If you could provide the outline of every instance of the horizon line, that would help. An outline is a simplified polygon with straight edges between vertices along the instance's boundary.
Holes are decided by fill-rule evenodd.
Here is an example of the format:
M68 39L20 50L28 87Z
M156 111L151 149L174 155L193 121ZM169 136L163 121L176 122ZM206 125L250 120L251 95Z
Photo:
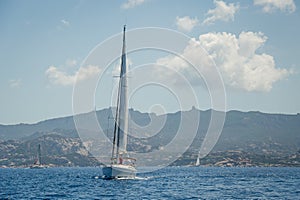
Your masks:
M10 123L6 124L0 123L1 126L5 126L22 125L31 125L36 124L47 121L52 120L64 118L73 117L77 115L82 115L87 114L93 112L97 112L108 109L115 108L115 106L109 106L111 107L101 108L97 110L95 107L95 109L85 113L74 114L61 116L51 117L33 122L28 122ZM193 106L190 109L186 110L180 110L172 111L160 114L153 112L142 111L138 109L130 108L129 107L129 111L131 110L136 111L141 113L154 114L158 116L169 114L174 114L178 112L187 112L193 110L193 109L204 112L211 110L213 110L219 112L225 112L210 108L206 109L195 108L197 107ZM249 113L249 112L265 114L278 115L298 115L300 114L299 112L291 113L270 112L266 112L257 110L245 110L231 109L225 111L226 115L228 112L236 112Z

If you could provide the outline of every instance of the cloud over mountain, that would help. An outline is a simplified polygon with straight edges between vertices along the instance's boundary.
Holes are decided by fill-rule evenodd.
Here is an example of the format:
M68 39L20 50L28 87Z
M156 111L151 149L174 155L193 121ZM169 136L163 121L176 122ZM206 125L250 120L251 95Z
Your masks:
M273 56L266 53L258 53L257 50L266 42L267 38L262 32L241 32L238 36L231 33L224 32L220 33L208 33L199 36L198 40L193 37L180 56L169 56L157 60L157 63L161 65L167 66L184 74L192 74L190 71L191 67L181 58L184 58L198 68L204 77L212 76L209 63L205 65L205 61L208 57L212 59L221 73L226 85L235 88L241 89L247 91L270 91L274 83L289 75L291 73L286 69L280 69L275 67L275 62ZM208 52L208 56L203 54L203 49Z
M214 60L221 71L227 84L234 87L244 89L248 91L268 91L272 89L272 84L284 77L290 73L285 69L281 69L275 68L275 62L273 56L263 53L260 54L256 52L265 42L268 38L262 33L258 32L242 32L238 36L224 32L222 33L210 33L200 36L199 39L200 44L207 50L209 54Z

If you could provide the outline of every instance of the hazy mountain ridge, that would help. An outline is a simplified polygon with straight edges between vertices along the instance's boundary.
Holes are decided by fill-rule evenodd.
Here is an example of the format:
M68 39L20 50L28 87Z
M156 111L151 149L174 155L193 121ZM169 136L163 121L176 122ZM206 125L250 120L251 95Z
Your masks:
M30 139L25 141L15 140L11 140L0 142L0 165L5 166L29 166L33 164L37 156L37 152L38 144L42 145L41 146L42 163L45 164L55 166L90 166L99 165L99 163L96 159L91 157L89 153L83 145L79 138L64 137L54 132L39 137L34 139Z
M226 118L223 131L215 147L208 157L204 159L209 160L211 155L215 158L209 161L212 163L222 162L220 155L228 156L228 162L233 158L240 157L242 163L245 157L255 163L254 159L262 159L263 156L272 157L289 158L294 155L293 159L297 158L297 154L300 149L300 115L270 114L258 112L250 112L230 111L226 113ZM79 138L74 124L73 117L64 117L47 120L34 124L0 125L0 139L3 140L0 144L0 165L12 165L29 164L35 155L34 148L39 142L43 146L45 159L49 163L56 165L77 165L82 166L100 164L91 157ZM181 119L185 119L184 134L191 134L191 127L195 125L193 119L200 117L196 136L191 146L182 157L177 164L191 164L196 158L208 127L212 110L202 111L193 108L192 110L173 113L162 115L143 113L130 109L130 116L133 122L130 126L130 133L128 150L139 152L143 152L154 151L163 147L171 141L178 130ZM103 131L110 137L112 137L113 122L113 109L104 109L97 111L98 121ZM145 138L139 138L140 134ZM85 114L80 116L84 118ZM159 131L156 127L160 127Z
M272 139L276 142L284 143L289 142L299 142L300 136L300 115L269 114L262 113L258 112L247 112L247 113L236 111L229 111L227 115L223 131L224 134L221 135L222 139L229 138L228 135L235 136L234 138L246 140L256 139L268 140Z

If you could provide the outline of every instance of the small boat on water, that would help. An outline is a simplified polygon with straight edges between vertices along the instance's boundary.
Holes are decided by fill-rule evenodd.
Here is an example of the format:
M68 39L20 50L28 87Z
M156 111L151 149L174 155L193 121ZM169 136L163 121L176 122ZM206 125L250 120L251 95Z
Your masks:
M30 166L30 169L43 169L49 167L47 166L42 164L41 153L41 146L39 143L38 148L37 156L36 158L33 164L33 165Z
M200 166L200 159L198 155L195 165L196 166Z
M126 53L125 36L126 26L124 26L123 33L123 42L121 62L121 68L120 72L118 93L117 100L117 104L115 118L114 127L113 144L111 160L111 163L102 169L103 173L105 179L130 178L134 178L136 176L135 159L128 156L127 149L127 144L128 122L128 89L126 57Z

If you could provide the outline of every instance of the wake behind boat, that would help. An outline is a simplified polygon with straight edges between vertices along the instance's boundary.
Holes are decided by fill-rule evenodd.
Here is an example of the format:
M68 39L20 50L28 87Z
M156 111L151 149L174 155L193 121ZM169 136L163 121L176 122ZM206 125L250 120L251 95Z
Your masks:
M127 151L127 144L128 122L128 89L126 57L125 34L126 26L124 26L123 33L123 42L121 64L121 68L120 72L118 93L117 100L117 104L115 120L114 126L113 145L112 152L111 161L110 165L106 166L102 169L103 173L105 179L126 178L133 178L136 176L135 159L128 156Z

